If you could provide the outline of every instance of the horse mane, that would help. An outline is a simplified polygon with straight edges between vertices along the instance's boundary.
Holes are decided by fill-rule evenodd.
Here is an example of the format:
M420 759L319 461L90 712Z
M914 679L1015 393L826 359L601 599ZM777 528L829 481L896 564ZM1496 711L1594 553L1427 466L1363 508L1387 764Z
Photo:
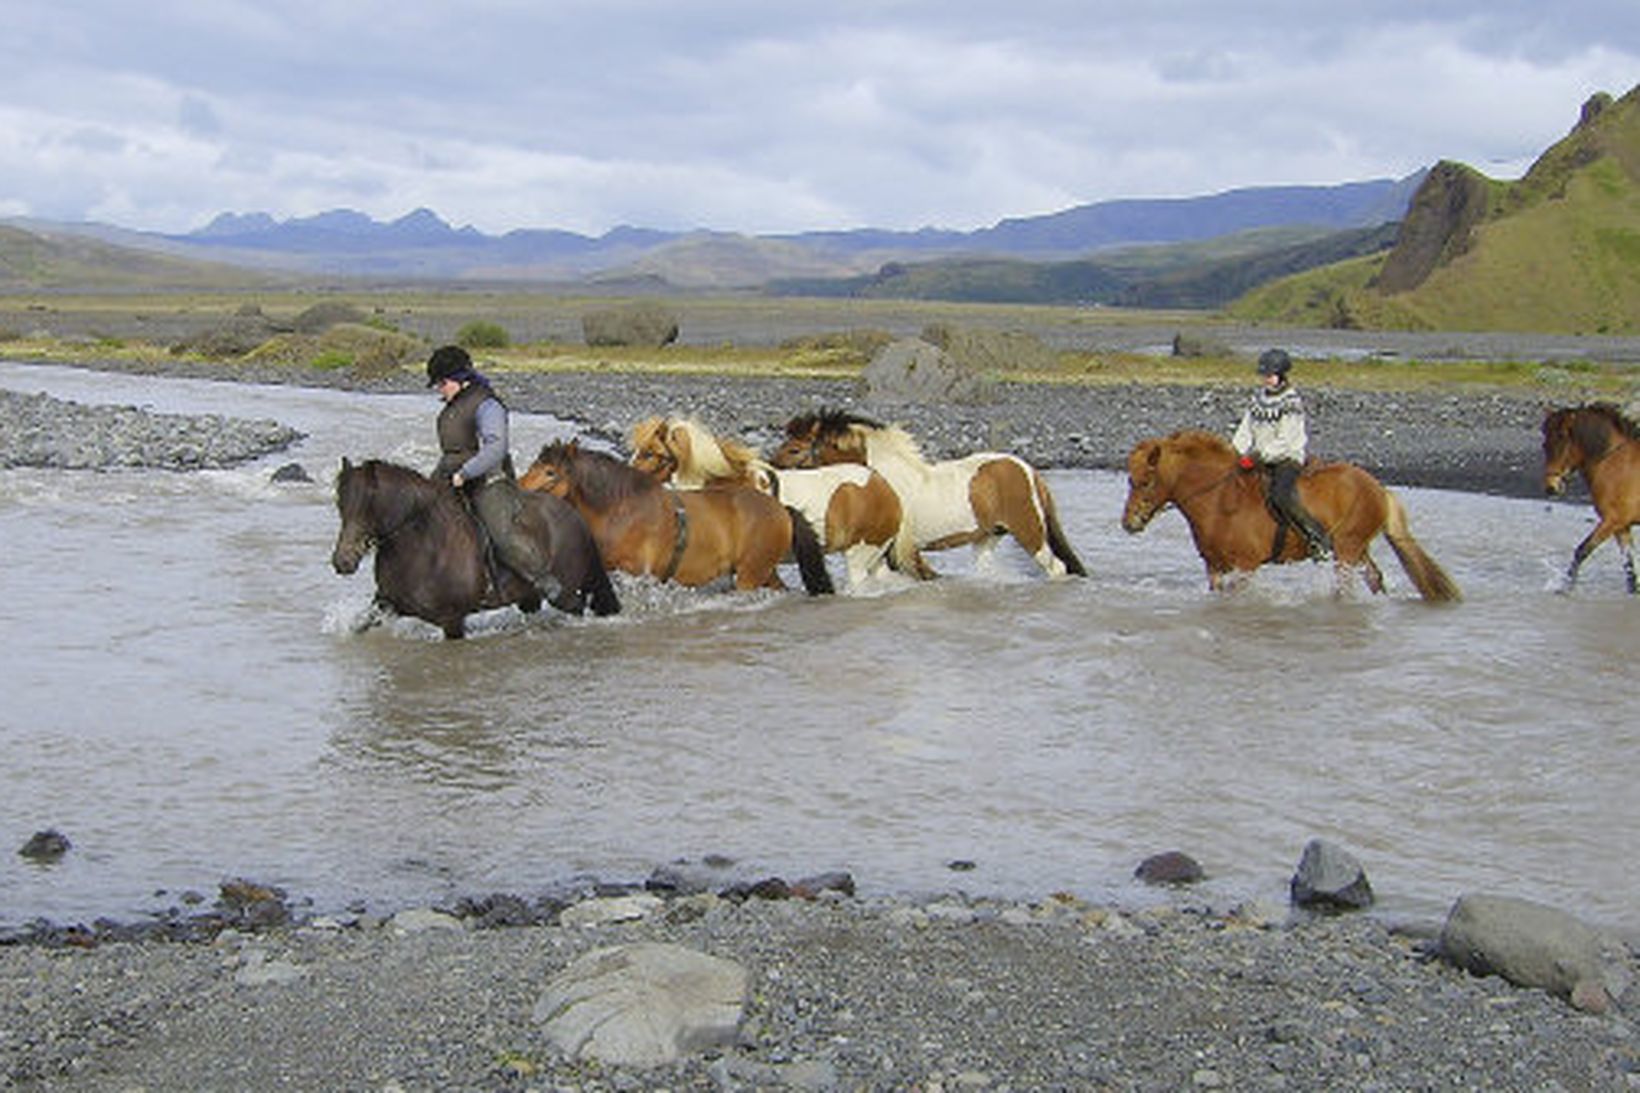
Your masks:
M1552 423L1569 420L1583 413L1591 414L1608 422L1618 434L1632 440L1640 440L1640 425L1626 415L1624 411L1615 403L1604 401L1594 401L1582 405L1551 410L1546 418L1545 429L1549 428Z
M1227 440L1215 433L1200 429L1181 429L1169 435L1162 440L1166 447L1189 459L1220 458L1232 455L1233 449Z
M855 449L864 451L869 444L881 445L884 454L905 458L919 463L926 462L919 443L902 427L883 423L842 409L824 409L817 412L799 416L787 424L787 435L793 437L813 436L816 441L831 443L844 450Z
M703 479L746 482L754 479L754 470L762 462L754 450L741 442L714 434L692 417L669 419L668 441L681 473L686 472Z
M544 444L536 461L564 468L567 476L584 495L601 505L618 503L629 498L664 488L647 475L609 453L581 448L578 443L556 440Z

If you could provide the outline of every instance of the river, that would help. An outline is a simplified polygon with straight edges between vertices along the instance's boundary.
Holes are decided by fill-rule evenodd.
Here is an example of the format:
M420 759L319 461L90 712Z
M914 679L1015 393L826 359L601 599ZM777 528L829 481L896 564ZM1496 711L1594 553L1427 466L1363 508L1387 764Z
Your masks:
M957 891L1027 898L1059 891L1128 904L1158 899L1131 878L1145 855L1181 848L1209 872L1189 899L1281 903L1304 842L1329 837L1362 860L1385 912L1435 917L1462 891L1488 890L1545 900L1609 925L1636 926L1640 867L1623 847L1640 822L1640 713L1633 676L1640 621L1611 546L1593 557L1575 594L1556 595L1559 574L1592 519L1586 506L1403 488L1414 534L1464 588L1465 603L1426 607L1381 544L1389 595L1334 594L1317 566L1264 570L1235 595L1210 595L1181 517L1165 513L1141 536L1119 530L1125 483L1108 472L1054 471L1049 480L1090 579L1048 583L1011 547L992 573L973 573L966 550L935 556L946 578L924 586L896 580L840 597L682 590L619 579L626 611L610 620L488 612L460 644L413 620L360 631L373 592L368 571L342 579L328 565L337 523L331 480L341 455L431 465L433 398L222 384L0 363L0 386L78 400L279 419L309 434L296 449L226 472L0 470L0 645L9 663L0 731L0 839L14 849L46 827L68 835L74 849L51 866L0 853L0 924L141 917L238 875L281 886L316 910L393 909L495 890L530 895L585 877L639 881L661 862L725 855L747 876L850 870L865 894ZM513 449L522 456L575 428L548 416L516 415ZM270 471L296 460L315 481L275 484Z

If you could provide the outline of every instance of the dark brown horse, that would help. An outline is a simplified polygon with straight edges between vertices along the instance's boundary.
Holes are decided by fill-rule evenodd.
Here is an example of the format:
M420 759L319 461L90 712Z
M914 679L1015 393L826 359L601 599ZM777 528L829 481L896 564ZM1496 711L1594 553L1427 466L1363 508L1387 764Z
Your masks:
M1002 534L1011 534L1048 577L1086 576L1086 570L1061 528L1051 492L1037 470L1018 456L995 451L929 464L914 439L902 429L840 411L824 411L796 416L786 426L787 437L770 459L777 467L816 467L840 463L861 463L880 473L900 496L907 525L917 548L931 551L972 544L978 565L985 566ZM924 563L919 576L933 575Z
M374 548L377 606L438 625L451 640L465 636L465 618L472 612L515 604L526 613L539 610L543 598L539 589L505 567L489 565L477 521L454 490L406 467L374 459L355 465L344 457L335 485L341 525L331 559L335 571L346 576L356 571L365 554ZM562 612L606 615L619 612L619 604L591 533L575 510L556 498L525 494L519 517L543 549L560 589L549 601Z
M701 490L673 490L610 454L582 449L575 441L548 443L520 480L521 487L560 496L582 514L610 568L696 588L731 573L737 590L785 587L776 568L788 554L795 556L806 592L812 595L834 591L819 542L808 520L768 495L749 488L732 487Z
M1213 433L1191 430L1139 442L1128 459L1129 490L1122 519L1123 529L1137 534L1169 503L1178 508L1187 520L1213 589L1220 588L1229 573L1252 571L1265 563L1306 560L1307 546L1297 531L1287 535L1278 557L1271 558L1278 526L1266 503L1263 475L1242 472L1231 444ZM1339 567L1359 565L1372 592L1383 592L1383 576L1368 552L1370 541L1382 531L1422 598L1431 601L1459 600L1458 587L1412 537L1400 500L1368 473L1348 463L1329 463L1309 465L1299 479L1299 494L1306 507L1332 535Z
M1547 414L1543 426L1546 492L1559 495L1572 472L1581 472L1587 483L1599 520L1592 532L1576 546L1566 577L1567 590L1574 586L1580 567L1594 549L1611 536L1616 538L1622 554L1628 593L1638 593L1631 529L1640 519L1640 429L1615 406L1608 403L1595 403L1584 406L1552 410Z

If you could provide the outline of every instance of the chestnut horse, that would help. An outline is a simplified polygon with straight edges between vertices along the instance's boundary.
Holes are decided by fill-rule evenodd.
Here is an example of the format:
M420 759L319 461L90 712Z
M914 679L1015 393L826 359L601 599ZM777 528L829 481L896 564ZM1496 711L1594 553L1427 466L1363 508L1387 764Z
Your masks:
M786 424L786 438L771 459L777 467L814 467L842 463L862 463L884 476L900 496L912 537L920 550L939 550L972 543L980 567L986 566L1002 533L1011 534L1049 577L1086 576L1086 570L1061 529L1051 493L1039 473L1026 461L1008 453L984 452L931 464L924 459L917 444L906 431L840 411L824 411L797 416ZM924 564L920 576L933 575Z
M366 553L375 548L376 606L433 623L451 640L465 636L465 617L476 611L516 604L527 613L540 609L541 590L502 565L490 566L477 520L453 489L406 467L374 459L355 465L344 457L335 485L341 525L332 555L333 568L343 576L355 572ZM560 589L550 600L557 609L578 615L588 608L598 615L614 614L621 608L586 522L570 506L555 498L526 494L518 519L541 546Z
M1204 431L1184 430L1165 437L1142 440L1128 458L1129 489L1121 524L1130 534L1142 531L1156 514L1171 503L1184 515L1207 570L1210 588L1222 588L1226 574L1251 571L1268 562L1290 562L1308 559L1307 545L1296 529L1284 537L1279 555L1272 557L1279 527L1266 502L1264 476L1241 470L1236 452L1224 438ZM1311 463L1297 482L1301 501L1332 536L1339 567L1360 566L1373 593L1383 592L1383 576L1367 550L1373 538L1382 532L1421 596L1428 601L1451 601L1461 599L1457 586L1411 535L1404 508L1396 496L1365 471L1349 463Z
M900 497L879 473L855 463L808 469L781 470L762 460L753 449L732 439L716 436L694 419L652 417L641 422L631 430L632 465L659 480L687 490L732 485L757 489L796 509L808 519L827 553L842 552L851 586L857 586L887 563L914 572L922 567L905 523Z
M795 556L806 592L813 595L833 592L821 547L806 519L765 494L747 487L681 491L667 488L648 475L607 453L582 449L576 442L549 442L520 480L521 487L560 496L583 515L609 567L695 588L732 573L737 590L785 587L776 569L788 553Z
M1612 403L1594 403L1584 406L1551 410L1543 422L1546 491L1552 495L1562 493L1567 477L1579 470L1586 480L1599 520L1592 532L1576 546L1566 577L1566 589L1574 587L1580 567L1594 549L1609 537L1615 537L1621 550L1628 593L1638 593L1631 529L1640 519L1640 429Z

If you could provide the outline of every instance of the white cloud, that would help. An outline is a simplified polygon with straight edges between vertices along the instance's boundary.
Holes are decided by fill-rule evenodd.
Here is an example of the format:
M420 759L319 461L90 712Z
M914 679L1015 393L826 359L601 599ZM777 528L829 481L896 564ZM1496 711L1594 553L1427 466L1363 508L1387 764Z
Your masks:
M552 226L597 233L619 224L763 231L842 227L974 227L1099 199L1197 194L1250 185L1339 182L1404 174L1445 157L1509 177L1570 128L1589 93L1629 91L1640 63L1640 8L1602 0L1544 7L1519 0L1483 5L1370 4L1319 15L1313 5L1111 5L1032 0L1006 5L848 0L820 7L732 0L684 5L647 0L536 4L515 0L394 6L375 0L141 5L94 0L68 5L21 0L0 43L0 103L42 105L0 107L0 208L58 219L106 219L141 229L190 230L224 210L302 216L346 205L387 220L421 206L489 232Z

